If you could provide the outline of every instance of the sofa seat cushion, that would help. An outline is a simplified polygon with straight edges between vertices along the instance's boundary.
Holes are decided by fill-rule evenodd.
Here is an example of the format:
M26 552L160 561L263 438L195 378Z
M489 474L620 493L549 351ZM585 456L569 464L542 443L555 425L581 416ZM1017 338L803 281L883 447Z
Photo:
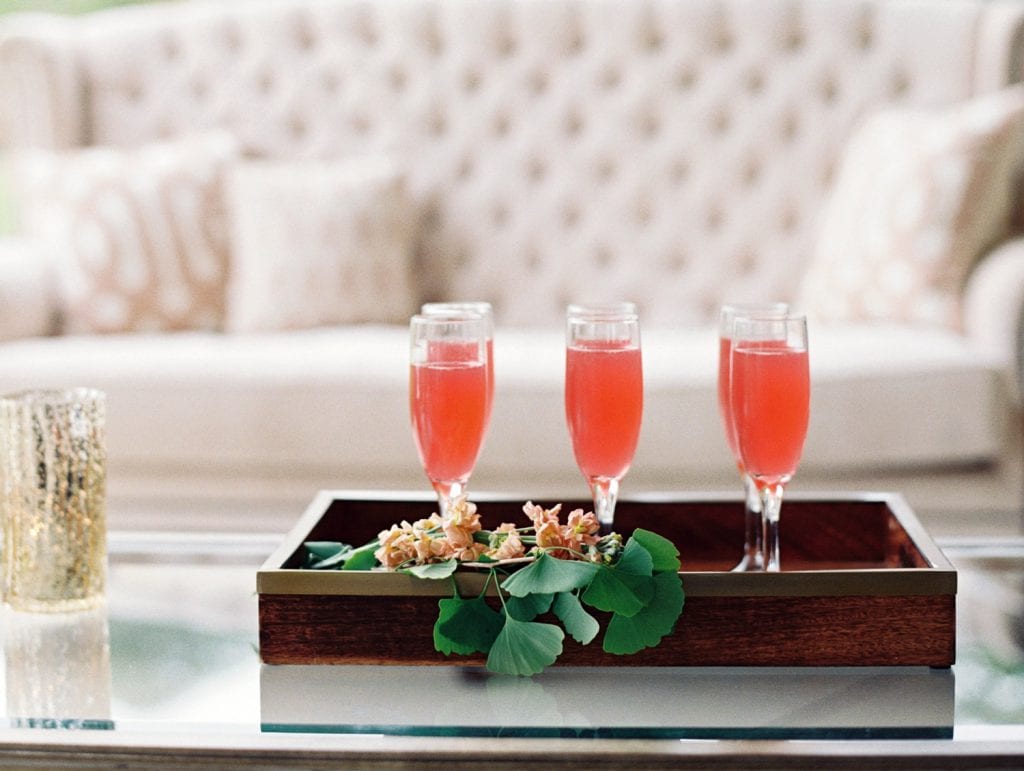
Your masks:
M226 336L195 331L162 336L130 335L19 340L5 343L0 358L0 383L4 389L87 384L108 392L108 447L111 483L138 471L179 477L186 486L195 470L243 481L261 476L338 479L338 486L425 483L412 440L408 417L407 329L398 325L325 328L290 333ZM802 470L854 470L969 465L995 460L1002 446L1008 397L997 362L974 354L962 338L937 330L881 325L873 327L823 327L812 330L812 417ZM529 489L533 483L572 485L579 481L566 429L562 402L563 340L561 330L497 328L495 347L497 384L492 426L473 481L476 489ZM631 477L634 487L670 489L678 479L727 474L731 466L716 403L716 341L713 329L643 331L646 399L643 429Z

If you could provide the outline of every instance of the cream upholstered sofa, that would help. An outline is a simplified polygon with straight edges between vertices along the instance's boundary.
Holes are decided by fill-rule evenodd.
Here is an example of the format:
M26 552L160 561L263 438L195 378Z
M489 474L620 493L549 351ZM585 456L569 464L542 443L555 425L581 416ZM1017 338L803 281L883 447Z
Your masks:
M0 104L7 176L23 229L0 247L0 388L89 384L109 392L109 512L114 525L286 529L318 488L425 488L408 427L405 320L426 299L483 299L495 304L497 385L493 424L470 488L551 497L586 494L569 445L561 407L563 308L570 301L615 297L638 302L643 326L646 403L640 446L623 492L738 489L715 404L715 318L721 302L788 299L811 315L812 423L794 491L891 490L902 492L932 527L1017 527L1020 502L1019 332L1024 291L1024 204L1017 186L1024 148L1024 5L996 0L343 0L227 3L192 0L67 17L21 14L0 19Z

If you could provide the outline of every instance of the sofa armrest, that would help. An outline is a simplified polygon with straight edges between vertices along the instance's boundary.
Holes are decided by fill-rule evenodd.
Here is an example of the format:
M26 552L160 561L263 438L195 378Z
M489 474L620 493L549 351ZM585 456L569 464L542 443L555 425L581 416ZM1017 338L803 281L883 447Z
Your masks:
M1016 397L1024 400L1024 236L1005 241L987 254L971 273L964 294L963 318L965 334L977 343L980 349L1004 364L1015 379Z
M56 330L59 312L53 271L46 253L39 244L24 238L5 237L0 239L0 340L5 340L54 334Z

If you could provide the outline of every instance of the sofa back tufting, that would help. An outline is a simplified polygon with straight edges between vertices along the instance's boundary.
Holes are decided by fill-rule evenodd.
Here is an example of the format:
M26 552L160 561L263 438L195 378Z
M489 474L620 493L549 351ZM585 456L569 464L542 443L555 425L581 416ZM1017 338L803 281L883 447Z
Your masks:
M339 158L386 151L403 169L419 220L416 274L422 299L453 297L489 299L504 324L551 324L568 302L589 295L634 298L649 322L708 322L722 302L767 296L794 299L844 141L862 116L885 104L944 106L1022 78L1006 51L1021 40L1022 27L993 21L1016 11L1011 3L951 0L941 4L871 0L350 0L256 0L241 11L231 3L187 2L156 13L143 6L74 19L27 18L32 35L7 34L0 50L0 78L19 77L18 109L5 109L7 142L61 147L138 144L215 128L231 129L248 155L280 159Z

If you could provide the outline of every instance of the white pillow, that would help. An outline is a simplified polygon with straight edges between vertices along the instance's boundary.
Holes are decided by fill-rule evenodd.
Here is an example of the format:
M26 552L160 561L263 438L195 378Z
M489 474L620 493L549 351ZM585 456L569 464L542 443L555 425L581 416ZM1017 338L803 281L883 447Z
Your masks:
M90 333L221 328L228 254L222 207L222 171L238 151L236 141L227 133L217 132L131 148L100 146L64 153L29 151L17 158L14 165L24 230L47 245L55 256L58 292L65 333Z
M1016 186L1024 159L1024 87L1016 86L946 109L892 108L873 114L852 134L842 156L835 184L825 206L822 226L812 259L802 282L800 302L809 315L824 320L896 320L937 324L957 328L961 327L961 295L968 274L984 251L1007 234L1017 196Z
M232 246L232 267L229 281L226 330L245 332L294 329L359 322L404 322L416 306L411 277L414 225L413 211L405 192L404 177L386 157L372 156L335 161L243 161L231 170L226 191Z

